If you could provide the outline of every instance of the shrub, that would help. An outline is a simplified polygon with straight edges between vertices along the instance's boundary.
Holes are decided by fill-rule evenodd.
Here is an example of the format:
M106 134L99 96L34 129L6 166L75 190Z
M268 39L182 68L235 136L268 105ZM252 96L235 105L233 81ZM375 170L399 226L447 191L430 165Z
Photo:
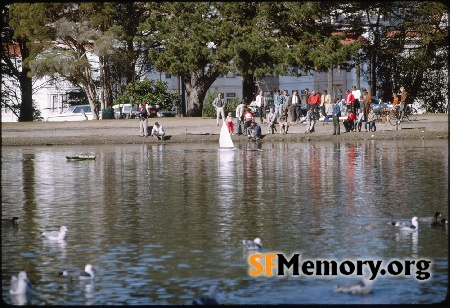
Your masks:
M178 94L174 92L168 90L167 82L165 82L158 80L152 80L146 79L144 80L135 82L134 91L132 83L127 84L124 88L122 94L115 100L115 104L123 104L128 103L139 104L143 102L147 103L149 105L159 105L161 110L172 110L173 107L180 108L180 98Z
M203 102L202 115L202 117L210 117L215 118L216 116L216 111L213 106L212 103L217 96L219 92L217 88L212 92L208 92L208 93ZM225 108L224 112L226 117L228 112L235 112L237 106L240 102L240 98L234 98L226 101Z

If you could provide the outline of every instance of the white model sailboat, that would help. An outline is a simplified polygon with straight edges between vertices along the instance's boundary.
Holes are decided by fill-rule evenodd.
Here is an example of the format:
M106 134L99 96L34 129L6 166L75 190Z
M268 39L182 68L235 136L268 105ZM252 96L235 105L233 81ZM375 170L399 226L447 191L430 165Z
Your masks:
M235 148L226 124L224 123L222 126L220 134L219 144L220 146L220 150L236 150L236 148Z

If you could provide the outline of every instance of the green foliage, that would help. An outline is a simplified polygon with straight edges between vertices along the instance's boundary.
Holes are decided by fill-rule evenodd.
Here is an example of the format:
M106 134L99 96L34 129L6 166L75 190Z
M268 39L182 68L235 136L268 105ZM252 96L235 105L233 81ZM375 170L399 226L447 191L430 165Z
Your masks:
M33 102L33 121L40 122L44 120L42 116L41 117L41 112L38 107L36 102L34 100Z
M204 100L203 105L202 113L202 117L216 117L216 112L213 106L212 107L212 103L217 96L219 92L217 88L213 91L215 92L208 92Z
M115 104L123 104L128 103L139 104L143 102L147 103L149 105L159 105L160 109L167 110L171 110L175 105L178 109L181 103L180 98L178 94L174 92L168 91L167 86L167 82L163 82L158 80L152 80L146 79L142 81L137 81L134 85L130 83L125 86L121 95L115 100Z
M216 116L216 111L212 104L214 100L217 96L219 92L217 88L212 92L208 92L204 100L202 115L202 117L206 118L210 117L215 118ZM239 98L235 98L231 99L228 99L225 105L225 114L226 116L228 112L234 112L241 101Z

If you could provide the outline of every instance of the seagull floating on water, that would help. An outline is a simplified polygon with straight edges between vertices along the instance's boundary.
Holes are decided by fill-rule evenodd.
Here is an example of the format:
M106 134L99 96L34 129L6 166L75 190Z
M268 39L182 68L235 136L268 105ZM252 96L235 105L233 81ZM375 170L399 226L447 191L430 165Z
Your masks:
M427 217L419 218L419 221L422 222L436 222L438 221L438 217L441 217L441 213L439 212L435 212L434 216L432 217Z
M411 225L401 226L400 229L402 230L413 231L417 231L418 229L418 217L413 217L411 221Z
M42 234L50 240L64 240L66 236L66 233L68 230L66 226L62 226L60 229L60 231L46 231L42 233Z
M86 280L95 278L94 277L94 273L93 268L91 264L87 264L85 267L84 271L79 269L75 270L72 270L64 271L60 273L62 276L66 276L71 278L74 279Z
M30 288L31 290L31 284L29 280L25 271L20 271L18 275L18 277L14 276L12 277L11 282L10 291L9 289L10 294L17 295L21 295L26 294L28 289Z
M217 299L218 292L218 288L217 285L213 285L211 286L210 286L208 294L204 297L199 298L193 301L193 305L219 305L219 303Z
M256 237L253 241L251 240L242 240L241 242L244 246L246 249L257 250L262 249L262 243L260 238L258 237Z
M442 221L436 221L431 223L431 226L434 227L445 227L447 222L448 221L444 218L442 219L440 220Z
M403 230L410 230L408 229L414 230L418 230L418 217L414 217L411 219L411 223L404 222L400 221L394 222L390 222L389 224L400 228Z
M373 292L373 281L368 278L370 277L366 276L363 276L361 280L350 283L344 286L335 286L334 288L334 292L338 293L359 294L369 294Z

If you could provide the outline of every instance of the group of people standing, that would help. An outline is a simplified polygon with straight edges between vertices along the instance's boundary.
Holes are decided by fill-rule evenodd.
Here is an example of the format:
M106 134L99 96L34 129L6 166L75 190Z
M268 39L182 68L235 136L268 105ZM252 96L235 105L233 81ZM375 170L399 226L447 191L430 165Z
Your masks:
M362 123L365 122L365 131L375 131L375 115L371 106L372 102L372 95L364 87L362 91L353 86L352 90L348 89L345 94L345 98L332 100L331 95L324 89L322 94L313 90L309 94L309 88L304 89L307 98L302 100L297 89L290 96L285 89L281 95L280 90L276 90L274 94L274 107L270 109L267 115L265 113L265 98L261 89L255 100L260 116L260 123L264 125L265 119L268 126L268 134L273 134L276 130L276 124L280 125L280 133L287 133L289 125L295 125L303 122L307 123L305 133L310 133L314 132L314 125L322 116L325 122L333 122L333 135L340 135L340 121L345 108L347 117L342 121L346 132L355 131L361 131ZM255 121L255 115L243 100L242 103L237 106L236 111L238 134L249 134L249 131L254 134L253 126L258 125ZM217 125L219 125L219 120L220 114L225 120L224 108L225 104L219 93L217 98L212 102L217 112ZM399 103L401 115L399 121L402 121L407 102L407 94L403 86L400 88L402 95ZM234 126L231 111L226 119L230 134L234 134ZM394 105L396 97L398 96L394 93Z

